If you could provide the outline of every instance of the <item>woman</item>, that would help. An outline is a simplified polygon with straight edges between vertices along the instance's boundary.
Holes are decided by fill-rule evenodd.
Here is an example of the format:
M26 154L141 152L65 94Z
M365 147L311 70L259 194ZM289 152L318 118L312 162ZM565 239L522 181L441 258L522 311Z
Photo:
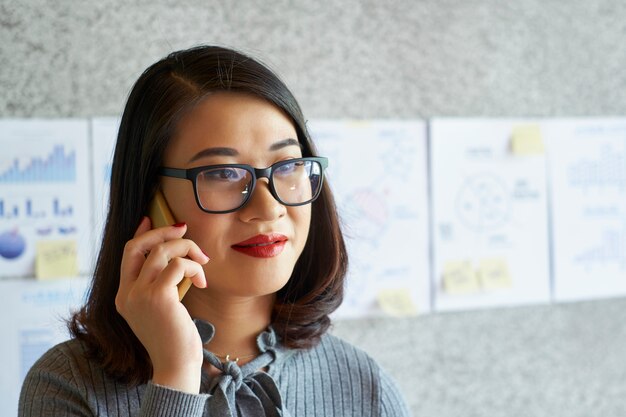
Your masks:
M176 52L146 69L133 88L122 117L112 170L110 207L101 249L88 302L72 319L69 327L75 339L52 348L31 368L22 388L18 413L25 416L72 415L291 416L407 416L406 406L392 381L365 353L326 333L330 323L328 315L341 304L347 258L332 196L323 179L326 158L316 157L300 108L287 87L264 65L235 51L210 45ZM158 189L179 224L154 229L145 214ZM180 303L177 285L185 278L194 284Z

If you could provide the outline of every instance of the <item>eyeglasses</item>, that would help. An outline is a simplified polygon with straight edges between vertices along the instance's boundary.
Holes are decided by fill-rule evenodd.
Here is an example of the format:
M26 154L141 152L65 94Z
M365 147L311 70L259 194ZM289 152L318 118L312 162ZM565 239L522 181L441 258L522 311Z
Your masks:
M270 192L277 201L286 206L298 206L311 203L319 196L323 182L323 171L328 167L328 159L324 157L305 157L280 161L267 168L261 169L243 164L227 164L211 165L188 169L160 167L158 173L163 176L190 180L193 184L196 201L201 210L208 213L226 213L233 212L243 207L249 200L254 191L257 179L262 178L268 178Z

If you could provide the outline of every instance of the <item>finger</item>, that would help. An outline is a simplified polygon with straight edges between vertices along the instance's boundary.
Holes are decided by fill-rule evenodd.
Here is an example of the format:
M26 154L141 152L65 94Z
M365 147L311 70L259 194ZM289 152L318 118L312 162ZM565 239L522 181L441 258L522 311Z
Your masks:
M159 273L157 278L151 282L147 281L140 282L139 286L151 286L153 291L159 292L163 291L173 296L179 297L176 289L177 285L185 278L189 278L195 286L202 288L206 287L206 279L202 265L190 259L176 257Z
M134 235L134 237L140 236L141 235L151 229L151 221L149 217L144 215Z
M140 275L138 279L141 279L150 281L155 280L161 271L166 268L171 261L177 258L187 258L199 264L204 265L210 260L202 251L195 242L188 239L177 239L161 243L152 248L141 269Z
M122 260L122 264L120 268L120 281L119 286L118 293L126 293L127 291L126 284L124 284L132 278L128 276L129 270L133 264L140 268L141 268L141 261L137 261L133 262L133 260L128 258L135 256L133 253L135 251L131 248L127 254L127 246L125 249ZM150 230L151 226L151 219L147 216L143 216L134 234L134 239Z
M140 223L134 238L128 241L125 245L120 270L121 275L120 282L128 279L133 280L137 278L146 260L146 256L152 248L161 243L174 239L180 239L185 233L187 228L185 224L164 227L146 231L141 233L149 223L149 220Z
M154 258L159 257L164 257L168 261L175 257L187 257L194 260L199 263L204 264L210 259L199 246L195 242L190 239L184 238L178 238L156 244L149 252L147 256L148 260L154 253Z

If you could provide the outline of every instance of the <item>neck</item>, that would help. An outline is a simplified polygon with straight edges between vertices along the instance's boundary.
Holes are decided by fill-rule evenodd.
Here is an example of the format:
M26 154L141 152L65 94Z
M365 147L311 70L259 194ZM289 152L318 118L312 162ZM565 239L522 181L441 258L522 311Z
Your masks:
M275 294L257 297L233 297L222 294L214 294L208 291L192 288L185 297L183 302L192 317L208 321L216 328L214 338L204 347L217 355L229 355L233 358L259 353L256 341L258 335L266 329L270 323L272 310L275 300Z

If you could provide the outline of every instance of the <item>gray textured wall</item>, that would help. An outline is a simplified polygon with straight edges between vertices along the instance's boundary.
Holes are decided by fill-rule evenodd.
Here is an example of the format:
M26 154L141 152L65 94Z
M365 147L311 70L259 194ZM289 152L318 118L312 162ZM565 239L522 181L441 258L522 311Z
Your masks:
M436 116L552 116L626 115L626 3L622 0L521 0L333 1L174 1L160 0L128 2L119 0L79 1L0 0L0 117L118 116L133 82L144 68L171 50L203 43L222 43L256 55L278 71L296 93L308 118L414 118ZM398 380L416 416L626 416L626 299L442 314L399 320L366 320L336 324L335 332L371 352Z

